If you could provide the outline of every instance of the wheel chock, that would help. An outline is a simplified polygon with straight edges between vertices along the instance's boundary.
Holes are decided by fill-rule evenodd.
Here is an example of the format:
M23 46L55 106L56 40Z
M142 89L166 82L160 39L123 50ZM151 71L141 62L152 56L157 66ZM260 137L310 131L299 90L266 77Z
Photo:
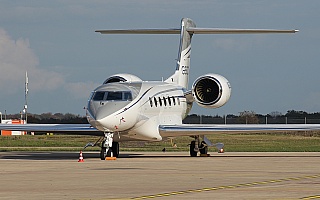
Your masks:
M210 157L210 154L200 154L200 157Z
M116 157L106 157L105 160L116 160Z

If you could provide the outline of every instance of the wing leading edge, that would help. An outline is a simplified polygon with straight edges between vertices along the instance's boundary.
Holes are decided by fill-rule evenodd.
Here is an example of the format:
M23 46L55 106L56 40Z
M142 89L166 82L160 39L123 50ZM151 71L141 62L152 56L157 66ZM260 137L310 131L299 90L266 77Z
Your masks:
M95 128L91 127L90 124L16 124L0 124L0 130L24 131L33 132L47 132L60 133L69 134L88 135L103 135L103 132L100 131Z
M183 124L181 125L160 125L159 128L160 135L163 137L187 136L202 135L207 135L218 134L225 133L223 134L242 133L255 133L278 132L304 131L320 130L320 124L251 124L223 125L214 125L192 124Z

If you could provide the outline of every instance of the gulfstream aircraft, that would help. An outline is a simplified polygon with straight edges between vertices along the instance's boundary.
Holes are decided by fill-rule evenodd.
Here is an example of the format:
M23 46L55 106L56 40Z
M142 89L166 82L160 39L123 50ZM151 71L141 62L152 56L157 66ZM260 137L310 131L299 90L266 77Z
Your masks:
M223 147L223 143L213 144L204 136L210 134L248 132L304 131L307 130L316 130L320 129L320 125L310 124L292 124L288 125L284 124L278 125L270 124L264 125L260 124L252 125L215 125L183 124L182 120L187 116L191 109L194 102L200 106L206 108L217 108L222 106L229 100L231 93L231 86L228 80L223 76L216 74L206 74L199 77L193 82L191 90L188 87L190 68L191 40L194 34L238 34L283 33L294 33L299 30L277 30L255 29L231 29L209 28L197 28L195 24L191 19L183 18L181 21L181 27L177 29L141 29L119 30L97 30L96 32L103 34L180 34L180 43L177 62L174 73L164 81L144 81L132 74L119 74L113 75L106 79L102 85L93 90L88 100L88 104L86 110L86 115L90 125L86 124L82 125L74 124L38 124L16 125L1 125L0 129L15 130L57 132L83 134L102 135L100 158L102 159L113 156L117 157L119 154L119 142L132 140L155 141L160 141L180 136L191 136L193 139L190 146L190 156L197 156L201 145L215 146L221 151ZM202 150L201 153L206 153L207 150Z

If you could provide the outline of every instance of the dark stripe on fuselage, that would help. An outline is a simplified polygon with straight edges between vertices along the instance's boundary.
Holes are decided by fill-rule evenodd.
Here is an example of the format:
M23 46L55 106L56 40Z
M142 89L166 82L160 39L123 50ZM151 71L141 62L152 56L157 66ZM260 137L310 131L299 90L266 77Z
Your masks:
M144 93L137 101L127 108L124 109L124 110L117 114L118 115L128 110L135 105L149 92L153 87L151 87L144 92Z

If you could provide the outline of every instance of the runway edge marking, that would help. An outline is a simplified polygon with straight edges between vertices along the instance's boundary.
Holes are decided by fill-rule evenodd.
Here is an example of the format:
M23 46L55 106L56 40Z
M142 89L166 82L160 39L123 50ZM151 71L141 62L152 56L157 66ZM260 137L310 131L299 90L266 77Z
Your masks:
M243 187L251 187L269 184L271 184L283 182L295 181L307 179L311 179L320 178L320 174L315 174L317 175L309 175L297 177L284 178L280 179L270 180L257 182L236 184L234 185L218 186L209 188L195 189L186 190L163 193L142 196L130 198L130 199L137 200L149 199L163 197L168 196L181 195L191 193L196 193L210 191L226 189L233 189ZM317 196L312 196L301 198L302 199L307 200L320 198L320 195L315 195Z

